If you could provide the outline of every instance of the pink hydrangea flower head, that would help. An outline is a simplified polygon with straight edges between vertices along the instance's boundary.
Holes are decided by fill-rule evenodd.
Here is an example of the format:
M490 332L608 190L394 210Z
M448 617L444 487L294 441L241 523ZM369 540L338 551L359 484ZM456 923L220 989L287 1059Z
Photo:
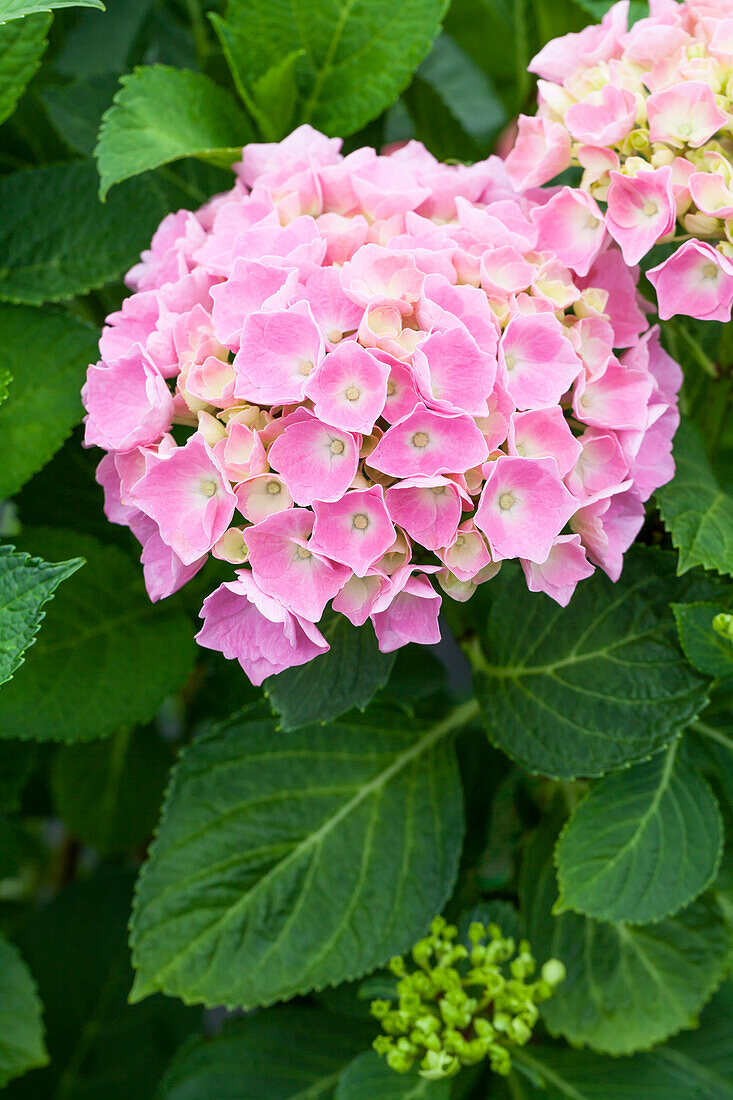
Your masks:
M304 395L313 401L315 414L326 423L345 430L369 434L385 407L390 367L354 341L344 341L336 347L307 379L304 388Z
M166 456L151 453L146 456L146 472L135 484L130 494L132 500L141 511L155 521L164 541L178 556L184 564L189 565L208 552L229 526L236 506L236 498L221 464L199 433L194 433L185 444Z
M405 566L384 583L370 614L377 638L380 651L384 653L391 652L410 642L421 644L435 644L441 639L438 618L442 599L424 574L414 574L411 566Z
M657 268L663 272L657 294L661 316L688 315L701 319L728 319L726 265L714 257L710 264L692 254L696 248L711 249L727 260L733 238L733 159L729 138L733 121L729 75L733 59L733 10L729 3L693 0L653 0L649 15L627 28L629 5L625 2L612 5L600 24L547 43L529 67L540 75L537 115L519 118L516 138L506 157L506 167L518 187L548 182L562 160L557 151L565 149L566 165L583 169L580 190L607 207L603 220L606 231L621 246L626 274L661 241L681 238L685 250ZM602 251L587 273L593 291L609 289L608 308L617 336L629 329L616 346L632 346L647 326L627 292L620 293L618 261L613 252ZM580 235L590 248L592 233L578 221L575 234L567 231L571 200L551 195L545 208L532 212L562 261L574 267L576 253L587 263ZM603 302L594 292L575 307L582 316L604 312Z
M303 386L310 373L318 366L324 353L323 337L305 304L301 310L297 305L288 310L249 314L244 323L239 350L233 363L236 374L235 395L248 401L269 405L301 401L303 394Z
M607 197L608 206L606 224L608 231L621 247L624 259L629 266L638 263L658 240L673 230L676 220L676 209L671 167L666 166L652 171L641 170L633 177L613 171Z
M563 327L554 314L542 313L531 315L516 315L508 323L500 344L500 361L505 371L505 386L519 409L535 409L558 403L563 394L568 390L582 369L582 365Z
M464 502L471 506L470 497L454 482L444 476L406 478L387 490L386 497L387 508L394 522L404 529L414 541L431 550L436 550L453 542L459 525Z
M170 427L173 416L173 401L165 381L138 344L127 354L109 364L100 363L89 367L83 396L87 412L85 431L85 443L89 446L98 446L110 450L124 450L154 442Z
M705 144L728 120L726 114L718 106L712 89L709 84L701 81L688 80L651 95L647 101L650 139L654 142L662 142L680 148L686 145L697 148Z
M462 473L484 460L488 453L484 438L475 423L468 415L460 413L450 414L418 405L412 412L388 429L369 458L369 463L373 468L389 475L410 477L420 475L429 477L448 472Z
M521 121L517 146L505 162L494 156L473 166L440 164L417 141L383 154L364 148L342 157L339 142L303 125L283 141L246 147L234 186L196 211L167 216L127 283L136 291L108 320L84 389L86 444L106 451L97 472L110 522L128 525L140 544L144 579L152 601L172 595L214 557L229 576L204 602L199 643L237 660L254 683L325 653L327 645L317 626L327 606L359 627L371 620L382 651L439 640L440 590L461 601L494 577L507 557L520 560L529 586L563 603L596 563L615 577L643 516L643 501L670 475L681 371L663 350L618 244L633 258L677 219L711 217L693 206L695 195L719 214L731 181L720 149L664 148L653 165L630 153L644 147L645 105L651 95L688 80L689 74L671 72L660 38L638 31L632 45L642 67L655 54L648 85L627 86L625 4L574 39L578 54L547 47L538 63L545 79L539 118ZM733 268L723 241L713 238L702 248L684 246L654 274L661 297L716 315L733 301ZM576 160L585 168L582 187L537 188ZM658 211L640 210L629 185L636 180ZM626 127L635 129L615 148L600 143ZM592 79L572 75L583 63L597 69ZM657 3L651 18L672 25ZM690 73L703 80L697 54Z
M659 315L663 320L681 314L703 319L726 321L730 320L733 300L733 263L706 241L689 240L683 243L669 258L646 273L657 293L659 304Z
M547 182L570 166L571 162L571 138L565 127L546 118L530 118L520 115L518 136L515 145L506 159L506 167L510 178L517 188L525 188L540 185Z
M331 560L349 566L357 577L363 578L395 542L396 532L385 503L384 492L379 484L364 490L352 490L334 502L315 501L313 508L315 515L312 546Z
M586 98L568 108L564 115L566 124L571 135L575 140L585 144L614 145L626 137L633 127L636 115L636 98L631 92L606 83L600 91L590 93Z
M473 520L469 519L460 525L451 544L437 551L439 557L454 576L463 582L471 581L487 566L491 563L491 557L484 537L477 529Z
M295 613L312 622L318 622L328 601L338 592L348 578L350 571L345 565L337 564L310 548L310 538L314 523L314 513L305 509L295 508L273 514L247 530L246 540L249 551L249 562L255 580L262 591L278 600Z
M249 477L236 486L235 491L238 509L247 520L254 524L258 523L271 515L293 506L293 500L282 478L271 472Z
M554 459L536 459L500 456L492 463L475 517L476 525L486 534L494 561L517 557L540 563L546 560L554 540L577 509L577 502L561 481Z
M548 202L532 211L532 219L538 229L543 248L551 250L562 263L580 275L586 275L602 248L606 237L602 212L595 200L583 190L564 187L550 198Z
M313 416L289 425L273 444L268 455L270 464L282 477L296 503L309 506L314 500L333 501L339 499L348 489L356 475L358 464L358 447L355 437L347 431L329 426Z
M238 660L251 682L258 686L268 677L291 667L306 663L329 649L329 645L312 622L293 613L280 603L260 590L250 572L241 570L236 580L224 583L205 599L201 614L205 623L195 638L201 646L224 653L225 658Z
M588 561L579 534L560 536L556 539L545 561L539 564L522 559L521 564L526 577L529 590L535 592L544 592L552 597L561 606L567 606L579 582L594 573L594 566Z

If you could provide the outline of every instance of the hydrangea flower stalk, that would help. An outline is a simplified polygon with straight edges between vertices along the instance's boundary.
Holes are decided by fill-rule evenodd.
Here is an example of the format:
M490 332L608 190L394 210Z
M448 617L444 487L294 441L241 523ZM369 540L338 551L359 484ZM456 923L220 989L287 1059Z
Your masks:
M134 292L108 320L84 389L87 443L107 450L97 471L110 521L128 525L142 545L143 572L151 600L167 597L197 573L211 555L231 565L231 577L204 600L199 643L238 660L254 683L329 649L318 625L327 603L357 626L371 619L382 651L439 640L440 589L464 601L508 559L518 559L530 587L566 605L577 583L600 567L614 579L641 524L648 495L672 476L671 442L678 420L679 368L664 352L622 253L607 232L596 201L582 190L519 191L498 157L470 166L441 164L414 141L386 156L366 148L342 157L339 143L304 125L281 143L246 146L233 188L194 212L183 210L166 217L127 281Z
M539 76L537 117L520 116L517 140L507 159L508 173L518 188L542 184L572 165L583 168L581 187L589 197L606 204L605 225L629 265L636 265L657 243L679 246L647 272L656 290L662 320L681 314L701 319L730 320L733 301L733 117L730 73L733 62L733 6L724 0L650 0L650 14L628 27L629 2L622 0L608 11L601 23L547 43L529 66ZM576 202L560 194L546 206L555 212L552 240L560 243L577 238L583 220Z

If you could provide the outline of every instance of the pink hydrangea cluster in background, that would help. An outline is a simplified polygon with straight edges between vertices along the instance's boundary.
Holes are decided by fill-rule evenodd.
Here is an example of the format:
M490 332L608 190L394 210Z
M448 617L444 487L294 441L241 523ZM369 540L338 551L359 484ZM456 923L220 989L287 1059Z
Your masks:
M680 313L701 319L730 320L733 301L733 139L732 128L733 0L649 0L650 15L628 28L629 0L623 0L611 7L600 24L549 42L532 61L529 69L539 75L537 117L520 117L517 141L506 162L509 175L519 188L542 184L572 165L583 167L581 188L606 206L605 224L629 265L637 264L657 242L684 242L647 274L658 295L659 314L664 320ZM554 238L570 235L578 221L575 206L557 200Z
M232 565L232 577L204 600L199 643L238 660L254 683L329 649L317 625L328 603L357 626L371 619L382 651L438 640L439 587L464 601L508 559L519 559L529 586L566 605L577 583L600 566L614 579L643 520L645 499L672 476L671 441L678 422L676 395L682 376L650 327L630 269L608 236L593 198L579 190L517 192L498 157L467 167L442 165L414 141L385 157L366 147L343 157L338 142L303 126L281 143L245 147L234 187L195 212L181 211L166 218L127 281L135 293L109 318L85 386L86 444L107 450L97 471L110 521L128 525L140 542L146 586L153 601L170 595L198 572L210 554Z

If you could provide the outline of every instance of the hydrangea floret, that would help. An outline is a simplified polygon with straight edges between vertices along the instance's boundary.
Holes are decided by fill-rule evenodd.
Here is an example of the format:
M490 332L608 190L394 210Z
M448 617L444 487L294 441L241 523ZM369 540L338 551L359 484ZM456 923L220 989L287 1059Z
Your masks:
M649 15L628 26L629 2L622 0L609 9L601 23L547 43L529 66L539 76L537 117L520 116L517 140L507 159L507 170L518 187L542 184L572 165L583 168L581 186L588 196L606 204L605 225L629 265L637 264L658 242L680 244L647 274L657 292L661 319L683 314L700 319L730 320L733 301L733 5L730 0L650 0ZM577 232L578 212L568 199L555 201L554 241L570 241Z
M358 627L371 619L381 651L439 640L440 589L461 601L494 576L505 559L519 560L529 587L567 605L578 582L600 567L614 580L643 520L645 499L674 474L670 443L678 423L679 368L663 350L631 271L606 231L596 201L582 190L518 191L497 156L471 166L441 164L415 141L384 156L366 147L342 157L339 143L304 125L280 143L247 145L232 188L194 212L182 210L165 218L127 282L134 292L108 319L84 388L86 444L106 451L97 471L110 521L128 526L142 545L141 562L150 599L166 598L192 578L212 555L231 566L231 576L204 600L198 643L239 661L254 684L329 649L318 626L327 604ZM565 238L555 232L560 214L575 227Z
M493 1072L507 1076L512 1068L510 1048L527 1044L538 1018L538 1005L549 998L564 979L566 969L558 959L546 961L537 980L531 981L537 966L526 941L520 941L517 951L513 937L504 937L496 924L471 923L468 934L470 949L456 941L459 930L439 916L432 921L430 934L416 944L411 953L416 969L408 970L404 957L392 959L389 968L397 980L396 1003L383 999L372 1001L371 1010L385 1033L375 1039L373 1047L397 1073L407 1073L417 1064L420 1076L431 1080L454 1076L462 1067L473 1065L488 1058Z

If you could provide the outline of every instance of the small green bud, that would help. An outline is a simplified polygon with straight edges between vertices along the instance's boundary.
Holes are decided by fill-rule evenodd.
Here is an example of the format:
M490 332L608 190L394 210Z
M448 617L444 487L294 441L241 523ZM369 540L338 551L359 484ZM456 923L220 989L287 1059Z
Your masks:
M543 981L554 988L565 980L566 974L566 969L563 963L559 960L553 958L547 961L542 967L541 974Z
M438 1053L429 1050L420 1064L419 1075L428 1080L437 1080L455 1075L459 1072L461 1065L457 1057L444 1052Z
M733 614L723 613L719 613L714 616L712 625L716 633L730 641L733 641Z

